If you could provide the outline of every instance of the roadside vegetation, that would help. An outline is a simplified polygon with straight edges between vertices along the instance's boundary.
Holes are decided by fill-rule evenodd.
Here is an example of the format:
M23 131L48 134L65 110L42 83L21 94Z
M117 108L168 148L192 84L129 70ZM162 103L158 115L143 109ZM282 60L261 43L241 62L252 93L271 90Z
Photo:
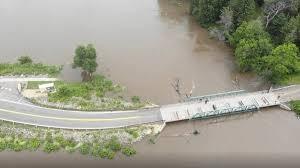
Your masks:
M124 87L114 83L110 80L101 75L93 74L95 72L98 65L96 61L97 56L96 49L90 44L87 45L81 45L76 48L75 53L73 65L74 68L81 68L82 70L81 77L82 75L82 82L75 82L55 81L54 83L56 90L55 92L49 93L48 92L47 97L35 97L31 100L35 103L49 107L52 107L64 109L72 109L88 111L125 110L129 110L138 109L152 104L148 103L150 102L143 101L137 96L125 99L123 95ZM50 82L27 82L27 89L37 89L40 84L48 83Z
M48 75L52 77L57 76L60 72L62 70L62 66L46 65L45 65L41 63L34 63L32 59L28 56L23 56L19 58L17 63L0 63L0 76L11 75Z
M300 100L296 100L298 101L294 101L290 102L292 109L299 117L300 115Z
M40 150L49 153L60 151L65 151L69 153L79 152L83 155L92 156L98 158L113 159L117 153L122 153L126 156L131 156L137 154L136 150L132 147L132 143L140 140L144 137L154 133L156 125L147 125L122 129L118 129L87 131L76 131L56 129L51 129L28 126L6 122L0 122L0 151L13 151L17 152L26 150L29 151L35 151ZM138 133L133 135L127 132L127 131L133 129Z
M54 84L57 92L49 93L47 97L37 97L33 99L34 102L39 104L44 105L51 107L66 109L74 109L88 111L93 111L97 110L101 111L110 110L128 110L141 108L151 104L149 102L141 101L138 96L133 96L130 100L126 100L122 95L124 89L122 86L113 84L113 82L107 79L103 76L97 75L93 75L91 80L86 82L73 82L55 81ZM48 82L41 82L35 81L33 82L28 82L27 89L38 89L38 86Z
M300 54L299 50L300 44L300 0L192 0L190 12L202 26L208 28L212 36L229 43L234 49L234 54L236 58L236 64L241 72L254 72L271 83L276 84L300 84Z

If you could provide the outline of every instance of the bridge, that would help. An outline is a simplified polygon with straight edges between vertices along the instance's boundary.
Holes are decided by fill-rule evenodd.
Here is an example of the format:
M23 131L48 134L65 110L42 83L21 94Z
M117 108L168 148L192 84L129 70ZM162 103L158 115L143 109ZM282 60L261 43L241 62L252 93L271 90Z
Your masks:
M42 107L32 104L22 97L18 91L17 86L20 81L39 81L43 80L48 81L52 81L56 79L38 78L6 78L0 78L0 120L8 121L18 123L44 127L71 129L100 129L124 127L134 125L157 122L163 122L167 123L184 120L195 119L200 119L240 113L252 112L264 108L274 106L281 106L287 108L284 103L291 100L300 99L300 86L296 85L287 87L249 93L243 90L208 95L188 98L184 102L175 104L165 105L155 108L125 111L86 112L71 110L62 110Z

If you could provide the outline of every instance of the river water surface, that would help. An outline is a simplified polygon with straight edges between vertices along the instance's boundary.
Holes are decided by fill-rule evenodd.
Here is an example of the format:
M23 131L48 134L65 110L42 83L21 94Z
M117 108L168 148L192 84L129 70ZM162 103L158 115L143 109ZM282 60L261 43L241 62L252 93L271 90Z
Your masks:
M195 82L194 96L237 89L255 90L260 88L260 83L251 75L242 75L237 73L234 65L232 51L225 44L209 38L208 32L197 24L188 14L189 1L169 0L7 0L0 0L0 18L1 22L0 31L0 56L1 62L15 61L20 55L30 55L37 61L54 64L62 64L66 67L61 77L67 80L80 80L80 71L70 69L74 50L77 45L91 43L97 48L99 65L98 72L127 87L127 95L138 95L157 104L174 103L179 101L170 84L176 78L181 79L183 92L188 92ZM51 167L57 167L63 165L75 167L91 166L95 167L111 165L120 166L147 165L168 165L174 167L197 167L201 164L217 163L221 161L229 163L238 163L243 160L267 163L274 161L285 163L293 163L290 159L300 154L297 146L300 140L298 133L300 123L293 113L282 111L278 109L271 109L262 111L253 115L245 115L215 120L176 123L167 126L155 145L151 145L146 141L136 144L138 155L132 158L119 157L115 161L97 160L76 154L71 155L62 153L51 154L23 152L18 154L11 152L0 153L0 162L11 167L51 165ZM200 131L200 135L194 136L190 134L196 129ZM238 86L233 83L236 79L240 82Z

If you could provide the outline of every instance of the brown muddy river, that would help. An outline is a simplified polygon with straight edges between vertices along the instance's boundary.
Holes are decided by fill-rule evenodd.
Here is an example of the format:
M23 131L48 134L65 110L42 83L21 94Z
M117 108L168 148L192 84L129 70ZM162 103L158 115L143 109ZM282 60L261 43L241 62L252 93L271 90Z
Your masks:
M157 104L176 102L177 98L170 83L176 78L181 79L183 92L189 92L194 81L196 87L194 91L195 96L222 91L226 91L235 89L232 82L236 77L231 50L222 43L210 38L207 31L199 26L188 14L188 1L168 0L25 0L0 0L0 18L1 22L0 33L0 61L15 61L20 55L29 55L38 61L46 63L67 65L62 77L71 80L80 79L80 72L72 70L68 65L72 62L74 49L80 44L93 43L97 49L98 53L99 72L104 74L114 81L127 87L128 95L138 95ZM247 82L253 78L246 76L240 76L241 88L252 89L256 86L255 81Z
M240 83L239 87L248 90L255 90L261 88L260 83L251 75L241 75L236 72L233 60L232 51L225 44L209 38L208 32L197 24L188 14L189 1L166 0L4 0L0 0L0 18L1 22L0 31L0 62L15 61L20 55L30 55L37 61L54 64L62 64L66 67L61 78L69 80L80 80L80 71L70 69L74 50L78 44L93 43L97 49L99 67L98 72L104 74L114 81L127 87L128 95L138 95L157 104L173 103L178 100L170 84L176 77L182 81L182 90L186 92L190 90L194 81L195 85L194 96L217 92L238 89L232 82L237 78ZM299 156L298 144L300 140L298 132L300 128L300 122L291 112L287 112L277 109L270 109L251 115L245 115L219 119L214 124L214 120L176 123L167 126L155 145L150 144L146 141L136 144L138 155L132 158L119 157L116 161L96 160L75 154L71 155L62 153L51 154L23 152L19 153L8 152L0 153L0 163L5 167L41 167L47 165L51 167L65 166L80 167L120 166L124 167L136 165L168 166L177 167L195 167L212 164L222 167L234 163L238 165L244 161L248 163L274 164L279 165L284 163L297 164L293 158ZM200 130L200 135L194 136L189 134L195 129Z

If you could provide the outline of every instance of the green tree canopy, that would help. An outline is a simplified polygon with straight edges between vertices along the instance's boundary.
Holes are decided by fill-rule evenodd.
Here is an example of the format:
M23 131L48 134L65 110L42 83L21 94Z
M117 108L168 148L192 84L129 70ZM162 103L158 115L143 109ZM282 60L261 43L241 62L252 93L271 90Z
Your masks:
M284 41L287 42L295 43L298 46L300 46L300 15L296 16L298 17L292 17L288 23L282 28L282 31L285 37L284 36Z
M246 40L248 39L242 39L238 45L235 51L235 56L237 60L237 63L241 71L245 72L248 71L253 71L251 70L259 71L263 65L262 64L262 60L263 56L266 56L270 54L273 48L273 46L269 39L263 38L261 39L252 39Z
M229 7L233 10L234 22L236 26L238 26L244 21L248 21L255 13L255 11L256 5L254 0L230 0Z
M264 38L270 38L268 33L264 30L263 26L260 20L256 20L248 22L243 22L232 35L229 39L231 45L235 47L236 47L239 42L243 39L256 39L256 40Z
M214 23L218 20L219 20L219 17L224 6L226 6L228 2L228 0L192 0L191 11L192 15L196 17L196 18L202 25L206 25Z
M276 15L272 21L269 24L267 28L268 33L270 34L273 40L276 44L281 44L285 41L281 40L284 39L284 33L282 31L283 27L289 22L289 18L286 14L282 13Z
M261 72L262 75L274 83L277 83L287 78L288 75L295 73L300 70L299 69L300 62L299 57L299 50L295 44L290 43L288 44L284 44L279 46L274 49L270 55L263 58L264 62L264 66L262 71Z
M81 45L76 48L73 63L73 67L75 68L80 67L83 71L84 72L82 74L84 82L86 80L90 80L93 72L95 72L98 65L96 61L97 56L96 51L96 50L92 44L89 44L86 46Z

